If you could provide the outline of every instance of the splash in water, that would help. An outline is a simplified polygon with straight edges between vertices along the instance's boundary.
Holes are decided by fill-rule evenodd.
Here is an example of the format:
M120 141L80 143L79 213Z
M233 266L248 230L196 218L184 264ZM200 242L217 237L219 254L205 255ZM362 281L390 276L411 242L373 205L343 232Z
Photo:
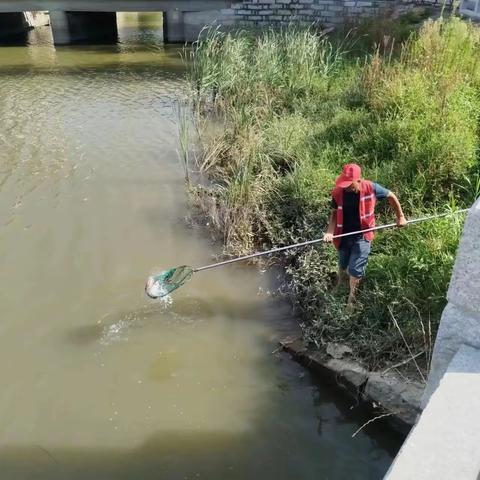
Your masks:
M162 313L169 309L173 302L172 296L168 295L159 298L160 302L152 302L143 306L136 310L120 313L110 313L102 317L97 324L104 324L102 332L99 340L102 345L109 345L113 343L124 341L128 341L128 333L132 328L141 327L144 322L162 312ZM117 320L112 322L116 316Z
M130 327L131 327L132 321L131 319L122 319L117 322L113 324L104 327L100 340L100 343L104 345L109 345L115 342L128 340L126 334Z
M163 282L151 275L147 280L146 287L145 285L145 290L148 296L153 299L158 299L158 298L162 299L168 297L169 290L165 286Z

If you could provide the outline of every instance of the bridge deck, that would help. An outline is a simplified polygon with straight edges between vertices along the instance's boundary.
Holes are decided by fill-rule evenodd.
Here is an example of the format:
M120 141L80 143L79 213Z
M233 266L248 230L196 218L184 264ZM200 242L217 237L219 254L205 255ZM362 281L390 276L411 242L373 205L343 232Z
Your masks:
M198 11L222 8L228 8L232 2L228 0L0 0L0 12L48 11L76 11L105 12L121 12L164 11L177 9L184 11Z

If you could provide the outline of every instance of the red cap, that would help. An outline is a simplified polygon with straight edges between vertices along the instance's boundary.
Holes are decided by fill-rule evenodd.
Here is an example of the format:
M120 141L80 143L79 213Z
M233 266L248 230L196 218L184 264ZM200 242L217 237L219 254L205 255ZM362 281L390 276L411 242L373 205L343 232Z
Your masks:
M351 185L355 181L361 179L361 169L359 165L353 164L348 164L343 167L342 173L336 180L336 186L342 188L346 188Z

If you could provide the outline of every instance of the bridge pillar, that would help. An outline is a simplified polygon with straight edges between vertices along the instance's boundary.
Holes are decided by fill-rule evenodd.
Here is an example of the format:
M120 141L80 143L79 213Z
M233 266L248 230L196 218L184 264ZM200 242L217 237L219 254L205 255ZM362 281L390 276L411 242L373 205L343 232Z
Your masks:
M116 16L116 12L94 12L50 11L50 18L51 26L55 45L60 45L64 44L89 42L90 43L113 43L117 41L118 35Z
M30 28L27 21L25 14L22 12L14 12L10 13L0 13L0 39L18 37L24 35Z
M62 11L50 11L49 14L50 18L50 22L54 43L58 45L68 44L71 43L69 26L66 12Z
M176 9L174 10L168 10L164 12L163 21L163 34L164 42L169 43L183 43L186 41L185 36L184 13Z

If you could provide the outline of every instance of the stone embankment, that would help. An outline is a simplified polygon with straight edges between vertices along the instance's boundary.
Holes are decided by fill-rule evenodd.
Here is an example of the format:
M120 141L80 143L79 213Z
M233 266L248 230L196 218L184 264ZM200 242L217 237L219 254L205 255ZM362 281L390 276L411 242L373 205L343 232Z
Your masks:
M378 416L384 415L390 425L405 435L415 423L419 414L421 413L420 404L425 385L415 381L406 381L391 370L377 371L368 371L362 364L351 357L352 350L345 346L336 344L328 344L324 351L308 348L302 338L298 337L287 337L280 341L281 346L299 362L343 388L347 394L356 400L361 400L370 403L378 413Z

